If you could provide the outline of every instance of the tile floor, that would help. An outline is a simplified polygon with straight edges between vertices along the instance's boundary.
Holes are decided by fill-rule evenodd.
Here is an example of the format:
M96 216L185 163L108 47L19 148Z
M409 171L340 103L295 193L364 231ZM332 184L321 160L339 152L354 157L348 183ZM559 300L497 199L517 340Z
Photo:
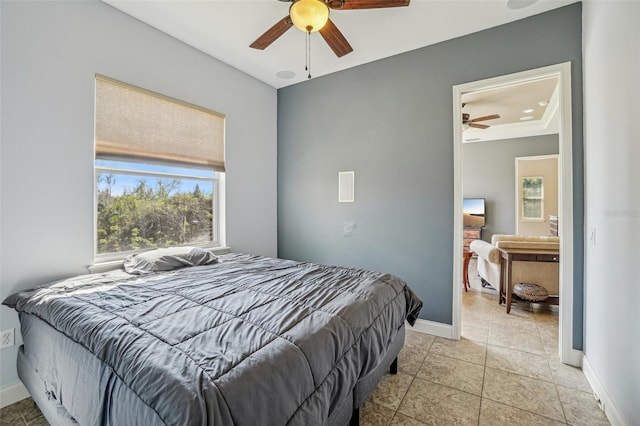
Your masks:
M406 344L400 353L398 375L385 375L361 410L361 424L369 426L388 425L565 425L609 425L608 420L598 406L582 370L560 363L557 357L558 341L558 318L557 307L542 306L537 308L527 303L514 304L509 315L497 302L497 292L490 287L482 288L472 259L469 270L471 290L463 294L462 337L459 342L407 330Z
M477 275L470 272L471 290L463 295L462 340L455 341L411 331L407 332L405 347L400 352L398 374L384 376L361 410L361 425L491 425L610 425L592 395L591 390L581 370L562 364L557 358L558 334L558 310L540 309L534 310L531 305L523 303L514 304L509 315L498 305L495 289L481 287ZM48 425L30 398L0 410L0 426ZM472 259L469 272L476 270Z
M31 398L27 398L0 410L0 426L23 426L25 425L34 426L48 425L49 424L42 415L40 411Z

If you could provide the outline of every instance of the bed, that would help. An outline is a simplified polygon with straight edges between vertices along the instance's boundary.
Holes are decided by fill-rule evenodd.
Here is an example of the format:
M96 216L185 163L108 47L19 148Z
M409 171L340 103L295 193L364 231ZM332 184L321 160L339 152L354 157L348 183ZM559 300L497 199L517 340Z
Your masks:
M110 425L243 425L248 424L301 425L357 423L357 410L385 371L391 368L404 341L405 320L413 325L423 304L403 281L391 275L363 270L232 253L218 256L215 263L137 275L120 270L78 276L15 294L2 303L18 310L24 344L18 354L18 374L47 419L53 424Z

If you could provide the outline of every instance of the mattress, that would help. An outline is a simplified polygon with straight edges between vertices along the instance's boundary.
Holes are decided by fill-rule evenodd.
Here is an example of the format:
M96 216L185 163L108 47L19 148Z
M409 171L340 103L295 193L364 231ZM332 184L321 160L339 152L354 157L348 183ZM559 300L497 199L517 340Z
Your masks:
M255 424L257 418L264 424L322 424L351 396L358 379L367 376L378 367L405 321L414 322L422 304L405 283L391 275L362 270L280 260L242 254L222 255L218 264L134 277L121 271L76 277L11 296L4 303L20 311L24 343L24 356L43 381L47 399L60 403L79 424Z

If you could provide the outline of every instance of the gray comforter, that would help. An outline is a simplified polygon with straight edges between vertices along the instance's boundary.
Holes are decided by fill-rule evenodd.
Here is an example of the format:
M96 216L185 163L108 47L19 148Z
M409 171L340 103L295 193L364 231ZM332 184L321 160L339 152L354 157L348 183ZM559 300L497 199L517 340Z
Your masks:
M109 372L112 380L121 381L130 392L156 413L159 422L172 425L239 424L254 425L259 418L262 424L320 424L352 389L358 379L374 369L386 352L387 346L406 319L413 324L423 304L403 281L390 275L361 270L281 260L241 254L220 255L220 263L142 276L131 276L122 271L80 276L10 296L3 303L19 311L39 318L96 356ZM114 395L107 399L111 407L95 407L113 412L129 410L127 400ZM131 424L139 423L131 412Z

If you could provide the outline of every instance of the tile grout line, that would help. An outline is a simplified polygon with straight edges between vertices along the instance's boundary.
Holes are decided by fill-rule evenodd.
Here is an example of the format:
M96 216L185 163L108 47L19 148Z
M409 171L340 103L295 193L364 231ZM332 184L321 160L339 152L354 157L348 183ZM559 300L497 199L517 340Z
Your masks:
M26 418L21 409L18 409L21 419L22 419L25 426L28 426L28 422L27 422Z
M480 404L480 408L478 418L478 426L480 422L480 415L483 401L485 400L484 394L484 386L486 377L489 346L499 347L519 352L530 355L538 356L543 358L547 365L551 374L551 383L544 380L505 370L498 367L497 369L502 371L531 379L553 384L560 403L565 424L568 424L567 419L562 402L559 397L559 393L553 375L553 371L549 362L549 357L548 357L542 341L542 337L538 323L535 317L535 311L531 310L534 314L534 318L527 318L527 320L532 320L536 331L544 350L544 355L537 354L524 350L496 345L490 344L488 337L485 348L486 352L483 373L483 379ZM504 404L508 406L550 419L552 418L523 409L518 407L514 407L504 402L495 401L497 403ZM490 320L488 334L490 333L493 320ZM491 398L485 398L489 400L493 401ZM551 420L557 421L555 418Z
M553 371L549 362L550 357L532 353L522 350L511 348L506 347L506 349L512 350L520 352L527 354L532 355L543 357L548 366L552 376L552 381L548 382L544 380L505 370L498 368L495 369L508 373L534 380L537 380L546 383L553 384L557 396L560 403L565 424L568 424L565 413L563 404L559 397L559 393L557 389L557 385L553 377ZM487 399L501 404L540 416L556 421L558 420L539 413L531 411L525 409L520 407L516 407L508 403L504 402L496 401L490 398L485 398ZM494 345L490 345L502 348L502 346ZM487 344L487 352L488 348L489 344ZM485 375L486 373L486 365L485 367ZM484 388L484 381L483 386Z
M407 391L401 400L401 401L396 410L396 412L397 412L405 398L408 393L408 391L411 386L417 377L428 356L431 351L437 337L434 337L425 354L425 356L417 369L415 374L413 376L411 383L407 389ZM415 420L420 421L419 419L415 419ZM404 416L404 413L400 413L403 414Z
M547 343L554 343L547 338L553 330L555 335L559 332L558 325L553 318L559 314L551 310L539 310L523 306L522 308L531 314L525 319L532 322L533 338L538 338L542 344L543 353L530 352L528 349L489 344L489 338L486 342L474 340L479 343L485 343L487 348L487 354L492 347L515 351L526 355L530 355L540 359L549 370L551 374L550 380L533 376L534 377L517 372L505 370L499 366L496 368L502 371L537 381L553 385L563 413L562 420L557 420L540 413L524 410L523 411L565 424L571 424L567 416L567 409L559 396L559 388L563 387L580 394L591 394L591 391L585 391L578 385L571 381L564 384L556 372L560 373L563 370L554 370L551 365L553 361L558 361L557 347L555 353L551 353L548 347ZM477 303L473 302L468 306L463 304L463 309L468 309L472 312L478 308L483 308L483 303ZM483 391L486 383L486 376L488 364L488 357L485 361L482 389ZM501 325L497 317L489 322L489 335L493 326ZM492 401L492 399L483 397L481 401L487 400ZM503 404L502 402L494 401L495 403ZM514 407L508 403L504 405ZM484 312L485 316L489 313ZM520 409L518 406L513 408ZM477 299L470 299L473 301Z
M474 396L478 396L480 399L480 407L482 402L482 389L480 395L476 395L470 392L460 389L444 384L425 378L420 379L460 392L468 394ZM442 356L453 360L465 362L475 365L482 365L467 361L436 353L435 355ZM420 367L418 370L419 371L426 360L432 348L435 338L431 346L427 352L427 354ZM485 344L485 366L486 364L486 348L487 344ZM409 417L418 421L422 421L416 418L407 415ZM485 371L483 366L483 387L484 385L484 371ZM417 372L413 379L417 378ZM408 390L405 394L405 397L408 393ZM478 416L478 425L479 423L479 414ZM404 413L400 413L404 415Z
M558 384L556 383L554 378L554 388L558 397L562 411L563 416L567 425L569 424L564 405L559 395ZM549 364L549 367L552 371L552 375L553 377L553 372L549 359L547 359L547 363Z
M557 389L558 385L554 382L549 382L521 374L505 370L499 368L489 367L506 373L511 374L528 379L534 380L553 385L557 395L562 409L562 413L565 420L564 423L567 424L566 416L562 402L559 397L559 393ZM519 407L509 404L511 403L501 401L497 401L491 398L483 396L483 400L485 398L494 402L501 404L540 416L557 421L558 420L542 414ZM547 358L545 358L545 362L549 362ZM484 387L484 377L483 379L483 389ZM486 367L485 365L485 376L486 374Z
M390 425L396 415L400 411L398 411L410 389L427 357L436 339L434 338L426 351L425 356L420 365L417 369L415 374L412 375L412 380L400 401L400 402L394 411L393 415L387 425ZM417 421L421 422L421 421L403 413L399 413L405 416L409 417Z
M566 421L561 421L540 413L538 412L531 411L526 409L514 406L508 403L503 402L494 400L494 399L488 397L484 397L486 398L482 398L496 403L499 404L505 405L511 408L514 408L518 410L523 411L527 413L533 414L540 417L569 425L570 424Z
M483 393L484 395L484 386L486 374L487 363L488 355L489 339L489 335L491 327L492 320L490 318L487 327L487 340L484 344L485 352L485 357L483 367L483 374L481 387L480 392L480 403L478 409L478 419L476 424L479 426L480 424L482 408L484 398ZM464 323L464 319L462 322Z
M481 415L483 402L484 398L484 386L486 374L488 355L488 350L489 346L488 341L485 347L485 359L483 367L483 375L481 388L480 395L480 403L478 411L478 420L477 425L479 426L480 424Z

